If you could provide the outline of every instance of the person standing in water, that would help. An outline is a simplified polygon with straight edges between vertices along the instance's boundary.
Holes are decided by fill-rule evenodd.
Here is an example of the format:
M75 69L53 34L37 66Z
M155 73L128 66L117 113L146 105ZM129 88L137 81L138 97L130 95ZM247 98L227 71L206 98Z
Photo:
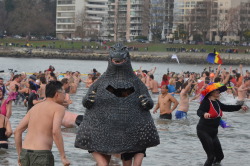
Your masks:
M187 118L187 114L189 107L189 99L188 92L190 91L192 83L193 83L193 79L194 78L190 79L184 83L180 94L180 98L179 107L175 114L177 120L178 119L183 119Z
M216 163L220 163L224 156L221 146L220 142L217 136L218 132L218 128L220 124L221 118L223 115L223 111L231 112L240 110L241 109L245 111L249 108L248 107L239 105L226 105L222 103L219 101L220 93L226 91L227 87L223 85L223 86L219 83L212 83L207 86L201 93L203 99L198 110L197 109L197 114L200 118L200 119L197 125L197 134L204 149L207 154L207 159L204 165L205 166L211 166Z
M70 163L67 159L65 154L63 140L61 132L61 124L65 113L65 109L62 105L64 101L65 95L64 91L62 89L62 84L58 81L51 81L46 86L46 99L44 102L34 105L29 111L21 121L14 132L16 148L18 156L18 164L23 166L36 165L45 165L54 166L54 157L51 151L53 143L54 141L60 153L61 160L64 166L70 165ZM28 129L24 140L22 144L22 133L27 129Z
M157 111L160 107L160 118L163 119L172 119L172 112L175 110L179 103L178 102L172 95L168 93L168 86L164 85L161 88L161 93L163 93L159 95L157 104L155 108L154 109L153 113L157 113ZM174 104L171 109L171 105L173 102Z

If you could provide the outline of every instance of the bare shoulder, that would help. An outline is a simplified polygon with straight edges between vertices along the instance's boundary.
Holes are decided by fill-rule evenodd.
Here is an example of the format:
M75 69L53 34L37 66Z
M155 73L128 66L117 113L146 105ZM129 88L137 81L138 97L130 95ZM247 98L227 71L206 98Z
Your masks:
M174 101L172 100L176 100L176 98L169 94L168 95L168 99Z
M65 107L64 106L57 103L54 103L54 108L57 110L65 110Z
M174 97L170 94L167 94L167 98L172 98Z

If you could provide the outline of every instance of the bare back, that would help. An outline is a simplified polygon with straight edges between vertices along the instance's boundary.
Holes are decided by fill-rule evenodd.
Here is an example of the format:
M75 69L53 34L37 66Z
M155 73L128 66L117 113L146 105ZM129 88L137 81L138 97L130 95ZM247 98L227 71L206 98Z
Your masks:
M16 81L11 81L9 87L9 92L16 92L16 84L19 88L20 87L20 83L19 83Z
M158 82L155 80L151 80L150 83L150 89L152 92L153 93L158 93L159 92L158 88L159 88Z
M188 112L189 106L189 98L187 93L185 89L182 89L181 93L180 94L179 108L177 109L180 111Z
M42 84L40 85L39 96L41 98L45 98L45 96L46 84Z
M238 100L243 101L244 101L247 95L247 88L243 83L238 89Z
M54 102L49 101L45 101L43 102L38 104L33 107L32 108L28 113L29 119L26 137L25 138L23 144L23 148L25 149L38 150L50 150L52 149L53 141L53 124L55 120L54 116L57 111L65 112L65 108L62 106Z

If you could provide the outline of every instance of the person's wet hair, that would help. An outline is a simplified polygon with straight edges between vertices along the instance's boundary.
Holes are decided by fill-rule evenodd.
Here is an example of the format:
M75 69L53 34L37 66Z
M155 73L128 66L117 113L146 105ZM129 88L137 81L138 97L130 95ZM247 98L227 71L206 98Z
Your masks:
M63 78L61 81L61 82L63 85L68 83L68 78Z
M16 76L15 74L12 80L13 81L17 78L21 77L20 76L18 73Z
M162 81L167 81L168 79L168 75L166 74L164 74L162 78Z
M152 75L149 76L151 77L149 78L154 79L154 76Z
M206 70L205 74L208 78L210 74L208 71L207 72Z
M219 83L221 80L221 78L220 77L216 77L214 80L215 83Z
M55 95L57 91L62 90L62 86L63 84L59 81L50 81L46 86L45 94L46 98L53 98Z
M182 85L182 89L185 89L188 84L188 81L187 81Z
M55 76L55 73L51 72L50 75L51 76L53 76L51 77Z
M247 81L250 80L250 77L246 77L244 80L245 83Z
M163 90L163 88L168 90L168 86L166 85L162 85L161 89L162 88Z
M57 77L54 75L50 77L53 78L54 81L57 81Z
M146 70L142 70L142 72L147 74L149 72Z
M46 84L46 78L44 77L40 77L40 80L42 84Z

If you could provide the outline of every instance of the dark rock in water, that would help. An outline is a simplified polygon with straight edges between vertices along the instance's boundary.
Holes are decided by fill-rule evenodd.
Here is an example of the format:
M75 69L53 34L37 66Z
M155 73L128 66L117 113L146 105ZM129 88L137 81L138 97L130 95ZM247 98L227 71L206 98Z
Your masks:
M118 44L111 48L108 67L106 71L90 88L83 100L83 104L87 109L82 122L79 127L76 138L75 147L81 148L86 150L99 152L105 154L110 154L139 151L160 144L159 136L150 113L149 111L153 106L153 102L148 92L148 89L134 73L131 65L129 53L124 45Z

